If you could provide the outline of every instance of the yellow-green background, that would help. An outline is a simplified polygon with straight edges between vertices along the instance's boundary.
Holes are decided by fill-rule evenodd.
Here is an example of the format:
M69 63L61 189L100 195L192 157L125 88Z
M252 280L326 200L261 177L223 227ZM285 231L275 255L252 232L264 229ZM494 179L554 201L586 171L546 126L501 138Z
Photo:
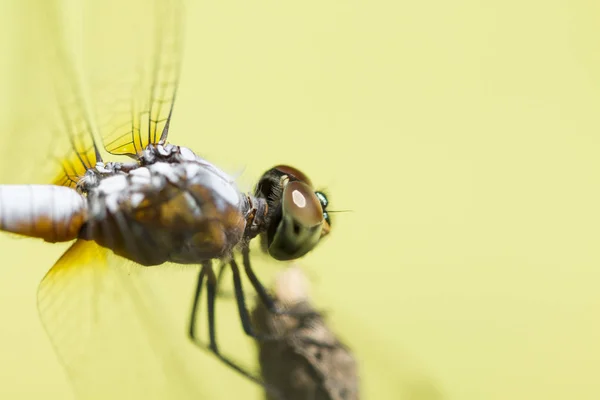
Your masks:
M410 399L600 399L600 293L600 114L600 3L593 1L256 1L191 2L187 10L188 29L182 80L171 141L190 146L226 168L245 167L243 179L249 182L272 164L286 162L306 170L316 184L329 189L333 208L354 210L336 216L331 237L302 263L311 277L316 301L330 311L331 324L355 350L363 373L364 399L396 399L404 392ZM37 283L65 247L0 236L0 398L15 399L65 399L72 394L38 319L35 303ZM29 71L45 66L30 64L17 69L6 61L20 46L27 46L27 15L31 2L2 3L1 145L12 135L33 135L32 116L24 106L35 93L18 89ZM253 387L206 356L201 379L205 379L207 398L231 398ZM35 169L22 137L16 142L24 147L0 148L2 183L17 182L12 165ZM127 30L119 25L106 28L104 41L118 40ZM233 312L229 326L240 329Z

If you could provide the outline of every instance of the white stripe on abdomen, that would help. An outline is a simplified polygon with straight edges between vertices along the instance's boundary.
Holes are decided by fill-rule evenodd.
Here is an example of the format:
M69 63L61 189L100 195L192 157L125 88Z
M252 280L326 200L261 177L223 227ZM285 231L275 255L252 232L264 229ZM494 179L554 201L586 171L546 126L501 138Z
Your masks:
M87 201L85 197L73 189L66 187L51 185L0 185L0 230L37 238L41 238L49 242L60 242L73 240L77 237L82 225L87 221Z

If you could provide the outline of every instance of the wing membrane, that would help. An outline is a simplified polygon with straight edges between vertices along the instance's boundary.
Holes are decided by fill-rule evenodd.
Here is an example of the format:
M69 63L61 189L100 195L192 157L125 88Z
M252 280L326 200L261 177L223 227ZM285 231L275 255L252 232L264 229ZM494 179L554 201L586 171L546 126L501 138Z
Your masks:
M154 144L167 139L169 123L172 113L179 78L182 44L181 19L182 9L181 1L157 2L141 2L138 8L127 9L132 5L114 1L113 5L107 6L106 2L102 2L102 9L108 9L119 16L110 15L112 23L122 26L132 25L131 34L124 35L110 47L104 46L100 43L92 48L101 50L88 58L91 72L90 77L97 102L95 109L105 149L110 153L116 155L138 156L148 144ZM103 25L90 27L90 40L105 39L101 31L106 29ZM101 14L102 10L96 10L93 15ZM114 59L120 60L115 66ZM124 18L121 23L117 18Z
M86 399L124 398L129 399L182 399L201 398L192 378L188 375L184 358L176 350L186 351L186 347L177 347L190 344L183 339L183 329L172 322L153 299L153 294L143 280L144 267L129 264L91 241L78 240L59 260L43 279L38 290L38 306L43 323L59 356L67 370L79 398Z
M42 53L45 64L44 83L50 85L59 106L49 131L43 138L51 137L51 142L37 139L37 144L49 147L51 159L61 167L52 183L74 187L86 171L102 159L96 139L101 138L106 151L114 155L137 157L148 144L166 141L179 79L182 46L181 17L183 7L181 0L147 2L142 0L124 2L113 0L86 3L89 14L83 29L84 45L80 55L65 44L67 38L80 35L67 32L69 24L62 21L57 0L50 0L35 8L36 15L32 30L36 32L35 45L21 50L26 53L31 48ZM86 104L84 80L81 71L73 61L78 54L88 64L86 80L94 102L90 105ZM107 29L107 26L120 26L124 29ZM108 32L117 32L111 41Z
M101 158L98 147L95 142L93 126L83 94L81 73L72 61L73 55L67 49L64 38L68 36L65 31L65 24L60 23L61 17L57 1L40 2L39 7L32 7L32 13L39 13L33 18L37 23L31 23L37 31L35 51L39 51L43 56L46 71L45 79L49 84L58 105L58 109L54 117L55 132L47 132L44 137L51 133L50 157L60 165L60 172L52 183L68 186L75 186L76 182L82 177L86 170L94 166Z
M150 143L166 140L179 75L180 51L179 17L181 12L179 1L155 1L153 6L142 0L127 2L108 0L87 3L84 12L91 13L84 26L81 60L91 62L89 88L95 102L93 120L84 101L85 90L72 54L67 51L65 40L74 36L67 33L55 0L47 2L37 8L42 44L59 101L60 132L52 136L53 148L68 149L66 154L52 153L61 165L61 173L54 183L74 187L84 173L102 159L94 137L101 137L106 150L115 155L136 156ZM166 313L162 313L143 277L145 269L116 256L92 242L78 240L63 256L47 274L37 291L40 316L54 346L70 377L79 398L90 399L124 398L133 399L200 398L193 377L187 375L186 357L178 357L182 352L194 351L186 340L181 324L172 324ZM115 39L108 35L117 32Z

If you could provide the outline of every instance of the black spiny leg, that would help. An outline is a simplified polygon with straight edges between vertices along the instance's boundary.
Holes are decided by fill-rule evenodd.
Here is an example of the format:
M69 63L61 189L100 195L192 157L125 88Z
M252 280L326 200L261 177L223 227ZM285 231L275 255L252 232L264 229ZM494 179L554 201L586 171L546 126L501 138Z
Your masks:
M242 250L243 258L243 263L246 274L255 290L268 311L276 315L286 315L304 318L317 317L321 315L317 312L313 311L307 312L296 312L283 309L279 307L255 274L252 269L249 254L249 247Z
M263 387L274 397L283 400L279 391L270 385L266 384L259 378L255 376L239 365L222 354L219 351L216 339L215 318L215 304L217 279L212 269L208 272L207 287L207 293L208 297L207 302L208 308L209 342L209 349L223 362L247 378Z
M250 315L247 308L239 268L234 258L232 258L229 264L231 268L233 275L234 290L240 318L245 334L256 340L263 342L284 340L284 337L277 335L267 335L256 333L252 325Z
M268 293L266 289L260 282L252 269L249 256L249 248L243 249L243 261L245 271L252 285L258 294L268 311L276 315L287 315L298 319L301 325L306 321L312 318L317 318L321 317L321 313L314 311L300 311L286 310L279 307L274 300ZM242 314L240 303L243 303L243 291L241 290L241 283L236 283L235 278L239 279L239 273L236 275L237 266L233 258L230 263L234 276L234 282L237 302L243 325L245 323ZM260 341L272 341L278 339L276 336L270 336L256 335L250 326L250 333L245 325L244 327L245 332L249 335ZM323 347L334 348L331 344L327 343L303 336L295 336L306 343L308 343ZM239 291L237 285L240 285ZM241 291L241 295L237 294ZM244 310L247 312L244 305Z
M198 276L196 290L191 313L190 318L190 322L188 334L194 343L201 346L204 346L196 335L196 321L198 313L198 309L200 302L201 294L202 290L203 282L205 278L207 266L203 264L200 271ZM210 263L208 267L210 269Z
M217 297L222 298L230 298L232 297L230 292L224 292L222 289L222 282L225 275L225 273L229 265L226 263L221 263L219 269L217 276Z
M278 390L269 385L264 383L261 379L253 375L244 368L220 353L216 340L215 317L215 302L217 286L217 279L212 268L211 261L202 263L202 268L199 274L197 284L190 320L189 335L193 343L204 350L209 350L221 361L248 379L264 387L274 398L284 400ZM209 345L205 344L197 337L196 328L196 323L204 279L206 280L207 288L208 326L209 336Z

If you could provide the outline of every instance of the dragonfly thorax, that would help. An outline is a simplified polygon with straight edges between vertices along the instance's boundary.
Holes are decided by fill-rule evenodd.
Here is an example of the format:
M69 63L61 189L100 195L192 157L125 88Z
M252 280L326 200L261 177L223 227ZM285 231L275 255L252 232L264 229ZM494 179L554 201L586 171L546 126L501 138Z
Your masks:
M84 175L81 187L86 189L89 213L88 221L82 230L81 236L95 241L122 256L144 265L157 265L168 261L187 264L228 256L242 240L246 231L247 219L248 197L237 190L233 179L212 164L196 155L187 148L171 145L151 145L145 151L136 167L115 163L98 166Z

